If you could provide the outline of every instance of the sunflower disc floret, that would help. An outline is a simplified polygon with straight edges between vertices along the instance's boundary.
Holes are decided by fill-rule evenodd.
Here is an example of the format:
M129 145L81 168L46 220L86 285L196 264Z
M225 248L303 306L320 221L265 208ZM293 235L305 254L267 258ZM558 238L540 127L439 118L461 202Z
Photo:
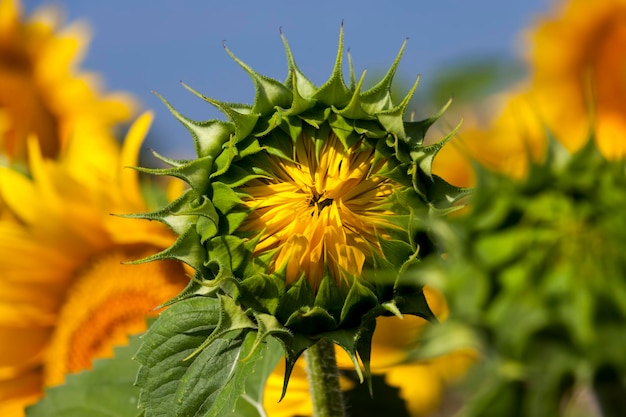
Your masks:
M198 158L181 162L158 156L171 167L164 169L140 169L153 174L175 176L190 184L187 192L162 210L137 216L164 222L180 235L174 246L146 260L173 258L185 262L196 271L193 279L168 312L185 302L219 304L217 318L190 354L197 356L227 335L232 340L240 338L242 346L250 342L249 358L269 335L280 341L287 361L285 386L297 356L322 338L340 345L350 354L359 373L359 357L367 377L371 339L377 316L411 314L434 319L420 287L401 281L402 272L418 261L425 249L433 246L424 227L426 217L454 210L467 191L450 185L430 171L433 158L452 134L431 145L424 145L424 135L438 116L418 122L404 122L404 114L418 82L398 104L392 99L390 88L404 45L383 79L370 89L362 91L364 73L357 81L351 64L349 85L345 84L342 72L343 36L341 32L337 56L331 77L319 88L306 78L296 65L287 41L283 36L288 62L288 77L284 83L258 74L226 49L227 53L250 75L256 90L254 105L224 103L205 96L185 85L191 92L221 110L229 120L192 121L166 103L175 117L190 131ZM139 357L145 366L152 351L149 332Z

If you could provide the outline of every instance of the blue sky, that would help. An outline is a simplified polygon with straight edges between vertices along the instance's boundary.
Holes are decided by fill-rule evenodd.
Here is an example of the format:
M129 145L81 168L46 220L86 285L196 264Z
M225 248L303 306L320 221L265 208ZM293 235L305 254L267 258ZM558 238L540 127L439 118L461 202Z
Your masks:
M533 24L539 15L550 10L550 0L526 0L508 1L494 0L332 1L252 1L248 0L215 2L207 0L110 0L106 1L59 0L51 2L64 10L67 21L84 20L92 27L93 39L82 67L101 73L108 89L127 90L140 99L144 108L155 110L156 118L147 146L173 157L189 156L192 151L191 139L151 91L159 92L184 114L200 120L222 117L213 108L186 91L178 82L183 81L204 94L227 102L252 102L254 95L253 86L246 74L223 52L222 41L241 59L261 73L282 80L286 77L286 62L279 32L281 27L289 41L298 65L311 80L319 85L330 76L335 56L340 22L344 20L345 46L350 49L356 72L381 73L391 63L405 38L409 40L398 74L401 79L409 81L421 73L421 85L426 87L439 71L461 59L498 56L512 58L520 57L523 30ZM50 1L23 0L28 12Z

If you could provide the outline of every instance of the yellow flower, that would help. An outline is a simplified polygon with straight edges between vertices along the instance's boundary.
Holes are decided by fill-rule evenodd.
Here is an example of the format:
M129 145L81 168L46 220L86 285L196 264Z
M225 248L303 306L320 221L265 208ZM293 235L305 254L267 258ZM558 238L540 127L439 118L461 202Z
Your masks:
M427 361L411 361L407 356L407 350L415 347L417 338L427 323L423 318L405 315L403 319L395 317L378 317L372 343L371 367L374 374L384 375L386 384L399 389L401 398L406 402L407 409L412 417L425 416L439 408L445 387L462 376L477 359L476 351L460 350L444 356ZM268 380L264 395L264 406L269 416L278 417L312 416L312 405L303 359L299 359L291 376L287 393L279 404L283 381L284 365L281 361ZM445 320L448 314L447 305L441 293L430 287L424 287L426 297L431 308L440 320ZM336 348L338 364L342 369L353 369L353 362L342 349ZM342 380L342 391L353 387L348 380ZM374 401L378 397L374 391Z
M541 118L564 145L571 150L579 149L587 140L591 127L595 131L598 147L605 156L619 158L626 156L626 0L572 0L562 4L554 17L544 18L531 36L533 43L531 55L533 70L531 92Z
M326 267L330 269L331 275L337 279L346 273L360 277L366 257L371 257L373 250L381 253L377 235L384 232L376 227L390 224L381 217L391 212L384 209L383 204L393 191L393 186L388 179L375 175L383 165L383 161L374 162L374 149L360 150L360 142L347 149L332 132L316 157L315 141L306 139L297 142L293 150L293 162L270 157L270 166L277 177L269 179L255 179L240 189L250 197L244 202L254 209L241 227L243 231L263 231L254 253L261 254L276 248L274 269L279 270L286 267L286 284L292 284L304 273L313 289L318 288Z
M123 261L133 260L168 246L174 239L162 224L124 219L109 214L136 212L147 209L141 193L137 172L122 167L136 165L139 147L151 122L151 115L147 114L139 118L130 130L122 148L93 148L87 137L74 136L58 160L43 159L38 142L32 137L28 139L29 177L9 168L0 168L0 196L11 216L0 221L0 339L7 342L0 344L0 416L22 416L24 405L34 401L45 386L61 383L66 373L88 368L92 359L111 355L113 346L124 343L128 334L145 330L144 316L154 313L153 309L179 292L188 280L181 266L173 261L137 265L121 265ZM92 158L107 162L109 173L88 169Z
M457 139L451 145L443 148L433 167L433 171L457 184L469 185L473 182L472 171L467 162L470 158L488 167L519 177L526 174L529 150L536 159L540 157L546 145L546 133L549 132L570 151L580 149L593 131L598 148L608 158L623 158L626 154L626 0L572 0L562 3L554 17L544 17L530 35L530 79L502 95L491 111L496 116L486 124L471 120L471 113Z
M97 78L94 74L76 73L76 67L88 42L88 30L77 23L58 31L58 17L54 10L38 10L26 21L22 21L19 0L0 0L0 113L5 113L5 131L0 137L0 164L5 157L9 162L26 161L27 136L34 134L39 141L42 154L47 157L54 157L67 145L72 135L84 137L88 134L93 140L100 136L109 136L110 128L117 123L127 121L131 116L133 106L130 98L122 94L110 94L103 97L98 93Z
M503 108L497 116L485 127L474 121L468 119L466 126L450 145L443 148L440 152L441 156L433 162L433 172L451 181L453 180L464 186L469 187L474 185L474 173L469 161L473 160L488 168L517 177L525 176L527 169L529 151L534 158L540 158L546 142L546 128L539 117L530 92L515 92L505 95Z

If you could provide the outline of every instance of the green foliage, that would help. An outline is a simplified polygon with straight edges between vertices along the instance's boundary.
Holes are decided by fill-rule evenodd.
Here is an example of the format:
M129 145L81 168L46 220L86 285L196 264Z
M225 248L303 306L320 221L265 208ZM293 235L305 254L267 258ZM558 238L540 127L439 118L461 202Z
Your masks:
M181 416L223 416L238 408L241 416L244 410L256 410L260 399L259 389L276 364L281 352L264 345L256 347L254 334L241 332L242 324L231 318L238 315L231 311L230 315L222 314L224 304L212 297L198 296L175 303L158 318L146 335L136 357L142 366L137 377L137 384L142 387L139 406L145 410L145 417L164 415ZM236 405L242 395L250 405ZM231 320L225 330L222 320ZM213 337L216 333L222 337Z
M624 161L608 161L601 156L591 139L585 148L570 156L554 142L550 143L546 161L532 164L527 179L516 180L479 168L477 189L471 204L471 211L447 225L439 223L436 227L447 244L448 259L423 274L442 287L450 305L450 319L428 335L422 355L448 350L440 340L464 340L466 345L477 346L485 358L470 380L472 393L461 415L470 417L494 415L548 417L563 415L563 406L574 392L584 389L596 395L604 415L619 415L626 392L626 338L624 328L626 321L626 259L623 254L626 243L626 165Z

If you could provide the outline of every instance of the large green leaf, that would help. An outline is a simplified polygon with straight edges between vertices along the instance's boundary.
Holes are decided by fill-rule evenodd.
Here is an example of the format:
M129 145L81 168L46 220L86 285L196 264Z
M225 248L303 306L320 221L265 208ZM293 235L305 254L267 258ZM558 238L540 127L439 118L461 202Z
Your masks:
M264 344L253 350L256 332L234 328L230 334L220 329L221 337L204 344L220 322L220 316L228 313L215 298L199 296L178 302L165 311L149 330L136 357L142 365L136 382L141 388L140 405L145 411L145 417L158 416L212 417L227 415L233 411L241 395L245 392L247 379L256 371L257 363L268 350ZM268 365L261 361L261 369Z
M138 415L137 402L139 395L139 389L133 385L139 367L138 363L133 361L132 357L139 347L140 341L139 337L132 337L129 345L115 349L115 357L111 359L96 360L92 370L66 376L65 384L48 389L42 399L35 405L26 409L26 416L31 417L133 417Z

